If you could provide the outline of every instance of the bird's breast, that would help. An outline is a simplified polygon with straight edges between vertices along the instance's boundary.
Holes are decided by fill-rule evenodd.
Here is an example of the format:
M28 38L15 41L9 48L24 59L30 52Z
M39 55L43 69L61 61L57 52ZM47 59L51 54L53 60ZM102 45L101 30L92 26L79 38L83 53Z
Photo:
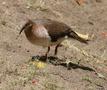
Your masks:
M25 34L28 40L33 44L41 46L49 46L51 42L51 39L49 35L47 30L43 27L41 26L37 26L39 27L34 27L31 29L25 30Z
M36 27L38 26L34 27L30 30L26 30L25 33L27 38L32 44L46 47L54 45L56 45L62 42L64 38L61 38L56 41L53 42L49 34L47 29L46 28L42 26L40 26Z

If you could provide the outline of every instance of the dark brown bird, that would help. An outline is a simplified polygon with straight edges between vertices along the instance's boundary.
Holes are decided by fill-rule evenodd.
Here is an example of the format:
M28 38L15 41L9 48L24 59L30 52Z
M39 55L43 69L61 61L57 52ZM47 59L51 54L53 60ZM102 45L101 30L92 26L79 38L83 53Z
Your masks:
M66 37L70 38L75 39L83 43L87 43L87 40L81 37L75 32L67 25L61 22L56 21L49 19L36 19L34 20L28 20L25 25L24 25L20 31L19 36L24 29L25 34L27 38L31 43L36 45L48 47L48 50L45 55L46 55L46 58L50 50L50 46L55 45L56 45L55 49L55 53L53 54L57 55L57 50L63 40L65 40L65 36Z

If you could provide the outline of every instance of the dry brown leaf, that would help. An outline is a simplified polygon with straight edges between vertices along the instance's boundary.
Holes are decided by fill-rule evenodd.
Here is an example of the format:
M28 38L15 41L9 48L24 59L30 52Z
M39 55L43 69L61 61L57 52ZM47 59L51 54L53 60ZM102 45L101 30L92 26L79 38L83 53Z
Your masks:
M76 0L76 2L80 5L82 5L84 2L84 0Z
M45 68L46 64L46 63L39 61L37 62L33 62L33 65L40 69L43 68Z

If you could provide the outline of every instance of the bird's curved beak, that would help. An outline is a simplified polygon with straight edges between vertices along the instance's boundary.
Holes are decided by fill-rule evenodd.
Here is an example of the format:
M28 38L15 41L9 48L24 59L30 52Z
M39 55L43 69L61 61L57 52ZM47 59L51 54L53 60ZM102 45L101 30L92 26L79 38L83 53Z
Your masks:
M22 32L23 31L29 27L30 25L31 27L32 22L31 24L31 20L29 20L21 29L19 33L19 34L16 39L18 39L18 38Z

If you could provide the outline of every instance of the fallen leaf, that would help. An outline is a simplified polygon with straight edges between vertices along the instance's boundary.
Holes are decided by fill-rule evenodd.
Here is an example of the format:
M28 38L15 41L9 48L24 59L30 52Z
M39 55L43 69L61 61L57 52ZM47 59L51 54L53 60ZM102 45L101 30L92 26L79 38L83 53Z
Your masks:
M38 68L41 68L39 69L44 68L45 68L46 64L46 63L39 61L33 61L32 64Z
M82 5L84 2L84 0L76 0L77 4Z
M37 67L39 68L43 68L47 65L46 64L42 62L38 62Z

